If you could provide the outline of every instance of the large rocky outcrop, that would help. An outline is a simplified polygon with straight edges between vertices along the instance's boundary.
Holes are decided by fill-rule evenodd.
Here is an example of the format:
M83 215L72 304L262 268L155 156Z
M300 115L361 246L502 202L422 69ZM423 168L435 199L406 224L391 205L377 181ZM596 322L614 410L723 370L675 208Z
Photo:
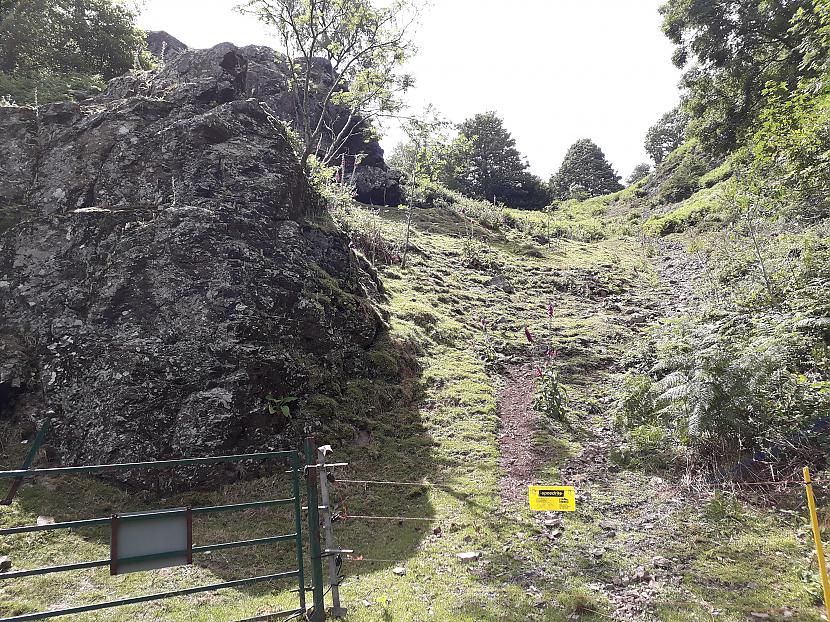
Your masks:
M146 35L147 48L162 64L177 56L188 49L187 45L175 37L165 31L148 31Z
M114 80L105 94L84 104L60 103L36 108L0 107L0 417L40 417L53 409L52 445L64 462L120 461L282 446L287 421L264 411L264 395L297 396L336 391L338 377L367 370L365 354L383 326L363 286L372 281L343 235L317 207L317 198L307 186L283 125L274 118L268 97L250 98L252 90L278 92L264 84L277 76L249 69L265 51L234 51L230 45L208 54L180 53L158 76L134 75ZM249 72L241 70L247 53Z
M161 45L166 42L163 66L143 87L153 93L163 92L171 88L180 93L199 98L217 98L236 97L241 94L258 99L267 105L277 117L291 124L296 124L296 108L295 97L288 89L288 73L285 60L271 48L263 46L247 46L239 48L230 43L223 43L209 49L192 50L165 32L148 32L148 46L158 57L161 53ZM342 161L349 178L354 177L358 201L376 205L399 205L403 199L400 172L389 169L385 162L383 150L376 139L363 137L370 135L358 126L345 145ZM317 58L311 74L320 86L330 86L333 80L332 65L325 59ZM339 131L349 116L346 111L330 105L329 123ZM358 154L355 175L350 173Z

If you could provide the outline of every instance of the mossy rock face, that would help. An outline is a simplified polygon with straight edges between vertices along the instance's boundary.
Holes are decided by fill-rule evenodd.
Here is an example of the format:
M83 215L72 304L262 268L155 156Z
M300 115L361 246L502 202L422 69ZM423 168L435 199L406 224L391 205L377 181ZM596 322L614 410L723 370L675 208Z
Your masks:
M157 76L166 98L137 95L124 85L130 78L116 79L94 109L67 102L40 107L37 118L30 108L0 107L0 285L0 387L40 397L38 412L54 411L51 441L57 460L73 463L133 461L292 446L291 419L268 415L263 397L311 397L308 415L334 418L341 393L331 378L361 378L381 367L384 374L395 373L394 351L371 351L385 327L363 284L372 280L337 226L320 226L319 200L305 182L285 127L220 68L221 51L201 51L195 79L176 84ZM186 54L176 57L177 69L184 72Z

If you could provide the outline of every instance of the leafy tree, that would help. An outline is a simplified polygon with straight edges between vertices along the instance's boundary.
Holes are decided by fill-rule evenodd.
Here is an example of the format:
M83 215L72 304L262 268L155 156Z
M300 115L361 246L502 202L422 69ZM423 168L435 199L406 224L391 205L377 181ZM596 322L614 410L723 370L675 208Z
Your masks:
M814 0L812 11L799 10L796 14L791 31L799 42L799 50L803 57L802 64L803 74L810 77L825 75L830 68L830 0Z
M830 217L830 152L827 147L830 142L830 100L826 97L816 97L814 85L808 84L790 94L784 85L771 85L766 90L768 102L760 117L761 122L753 142L756 166L760 174L782 184L788 195L785 202L791 215L810 220Z
M520 209L541 210L548 206L552 199L549 185L540 177L529 172L526 170L520 178L522 191L514 196L506 198L506 203L512 207Z
M642 163L635 166L628 178L626 182L628 185L632 185L643 179L651 173L651 166L647 163Z
M395 0L382 7L376 7L371 0L247 0L238 6L240 11L254 15L273 30L279 39L288 60L289 79L288 86L295 99L296 127L303 143L301 162L304 169L312 153L324 164L330 164L342 151L351 136L366 134L368 124L377 117L398 113L401 107L400 95L412 85L411 76L400 72L400 67L415 50L407 36L419 12L411 0Z
M701 177L707 170L707 162L700 154L698 148L691 148L680 154L678 158L671 161L671 166L668 166L661 171L661 176L668 172L668 176L659 186L658 200L662 203L675 203L685 200L701 189Z
M134 26L134 13L118 0L18 0L10 2L6 0L0 7L0 73L32 77L55 73L101 75L105 80L121 74L134 67L137 54L141 62L147 63L144 34Z
M516 141L504 126L503 121L495 112L489 111L470 118L458 125L458 136L453 145L446 162L444 181L449 188L478 199L500 201L516 207L543 207L547 202L547 196L540 193L539 180L527 172L528 165L516 148Z
M676 108L664 114L648 131L645 138L644 146L646 151L656 164L660 164L669 154L680 146L685 141L685 132L689 117L678 107Z
M805 57L799 47L799 36L790 28L793 17L811 9L812 0L668 0L660 9L663 19L663 30L676 46L673 60L679 68L690 67L682 80L685 93L684 107L691 115L690 132L711 153L718 155L727 153L739 143L756 115L764 86L768 81L783 82L793 86L803 74L802 62Z
M410 178L412 183L439 182L442 178L453 175L451 160L455 157L450 153L454 148L453 139L450 134L451 123L442 117L433 106L429 104L420 115L406 118L401 127L408 137L407 141L398 144L385 160L391 167L404 172Z
M616 173L600 148L591 139L581 139L573 144L568 150L559 171L551 178L550 185L554 198L564 199L582 196L591 197L615 192L623 188Z

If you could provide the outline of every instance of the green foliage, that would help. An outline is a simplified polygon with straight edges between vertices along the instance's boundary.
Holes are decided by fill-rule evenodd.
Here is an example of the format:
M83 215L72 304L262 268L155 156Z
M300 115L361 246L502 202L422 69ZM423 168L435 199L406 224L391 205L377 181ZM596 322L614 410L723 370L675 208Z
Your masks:
M391 167L404 172L413 184L436 183L445 178L454 176L457 161L467 150L455 145L449 134L450 123L444 119L432 106L428 106L419 117L411 117L404 122L403 129L407 135L408 141L397 145L386 161Z
M746 513L740 501L733 495L719 491L715 491L713 498L705 505L705 513L710 520L717 522L740 522L745 519Z
M830 415L830 378L828 360L830 337L830 304L825 293L830 285L830 244L826 239L826 228L782 236L756 222L752 227L743 220L737 221L732 235L711 247L709 263L715 267L716 297L693 316L678 319L660 330L654 344L653 363L646 374L635 375L625 380L621 401L622 421L630 430L645 425L663 426L674 443L690 447L701 460L724 461L743 453L789 445L789 436L807 429L819 418ZM765 210L755 208L755 218L761 218ZM742 189L743 194L758 202L759 198Z
M352 184L337 181L338 168L325 165L313 156L309 160L309 181L322 199L330 211L335 212L347 209L353 203L356 191ZM297 136L292 130L289 134L292 138Z
M621 190L620 178L613 169L600 148L591 139L581 139L572 145L568 150L558 172L550 180L551 192L556 199L585 198L603 195Z
M411 200L415 206L449 210L469 219L476 221L488 229L497 230L507 225L509 218L503 205L468 197L435 183L424 183L417 186Z
M657 410L652 380L647 375L631 374L625 376L621 402L621 412L624 425L631 427L636 427L648 423L654 422L654 416Z
M101 76L78 73L59 74L51 73L30 77L19 75L10 75L0 72L0 96L6 97L12 102L18 105L73 100L76 94L83 94L90 96L100 93L105 88L105 83Z
M689 120L687 115L680 107L676 108L664 114L647 132L644 143L645 150L658 165L666 159L670 153L682 145L685 140L685 131Z
M495 112L486 112L467 119L458 126L458 136L446 158L445 171L442 178L448 188L481 200L505 203L513 207L540 209L548 203L549 198L543 182L527 171L528 166L517 149L515 140L504 126L503 121Z
M798 15L812 10L812 0L745 1L741 0L668 0L661 8L664 32L676 46L673 60L679 68L689 67L682 81L685 92L684 109L692 116L688 129L690 135L699 139L706 151L718 155L724 155L739 145L754 120L765 84L769 81L783 82L793 87L800 78L814 74L814 67L804 64L806 53L798 47L805 34L793 32L792 22Z
M279 412L286 420L291 418L290 406L289 405L297 400L297 397L282 397L276 398L269 393L265 398L267 410L268 410L269 414L273 415Z
M548 362L539 370L535 385L534 399L532 405L535 410L557 421L566 421L568 402L568 394L560 379L559 373L552 362Z
M827 87L816 93L821 86L813 83L803 83L791 93L783 83L768 85L765 91L767 104L760 116L760 126L754 137L754 152L759 174L778 179L783 187L789 194L790 214L812 220L830 215L830 104L830 97L827 93Z
M646 177L651 173L651 166L647 163L642 163L635 166L631 173L626 181L627 185L633 185L640 181Z
M303 143L301 162L304 167L313 153L326 166L339 157L349 139L368 133L367 121L380 115L397 114L401 108L401 95L414 84L410 75L401 72L401 67L415 50L408 36L419 10L410 0L396 0L379 7L370 0L244 0L238 7L239 11L253 15L266 25L280 41L284 55L294 61L289 63L288 88L296 98L297 106L294 122ZM321 59L326 59L331 68L332 80L321 74Z
M114 0L18 0L5 3L0 16L0 73L17 77L24 76L28 77L74 75L101 76L106 80L130 70L138 63L146 68L150 64L143 33L134 26L135 15L124 3Z
M813 0L811 11L801 7L796 11L791 32L798 42L799 51L803 57L801 65L805 75L810 76L818 76L825 75L830 69L830 0Z
M711 221L719 228L728 217L725 213L725 208L718 189L712 189L702 190L667 212L651 216L643 224L643 231L650 236L661 236L684 231L705 221Z
M717 318L677 324L666 329L657 342L657 360L652 372L657 379L638 378L627 385L622 404L626 419L629 423L660 422L678 443L691 445L701 456L722 460L735 457L744 451L764 449L783 442L787 436L805 427L830 408L830 396L818 377L811 379L801 367L802 357L814 344L800 331L792 319L772 316L764 317L765 322L751 321L739 314L732 314Z
M668 178L660 186L658 197L659 203L677 203L690 197L701 188L700 177L708 171L705 161L700 157L695 149L690 149L685 151L680 159L674 165Z

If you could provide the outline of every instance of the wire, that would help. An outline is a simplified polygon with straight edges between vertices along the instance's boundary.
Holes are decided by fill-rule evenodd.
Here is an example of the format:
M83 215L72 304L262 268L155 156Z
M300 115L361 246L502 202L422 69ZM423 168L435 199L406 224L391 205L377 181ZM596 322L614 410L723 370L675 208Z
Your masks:
M437 518L419 517L386 516L380 516L358 515L349 514L347 519L364 519L385 520L408 521L436 522Z
M428 482L407 482L378 480L359 480L341 479L337 478L336 483L367 484L385 485L412 486L434 488L448 490L452 490L452 488L443 485L435 484Z

